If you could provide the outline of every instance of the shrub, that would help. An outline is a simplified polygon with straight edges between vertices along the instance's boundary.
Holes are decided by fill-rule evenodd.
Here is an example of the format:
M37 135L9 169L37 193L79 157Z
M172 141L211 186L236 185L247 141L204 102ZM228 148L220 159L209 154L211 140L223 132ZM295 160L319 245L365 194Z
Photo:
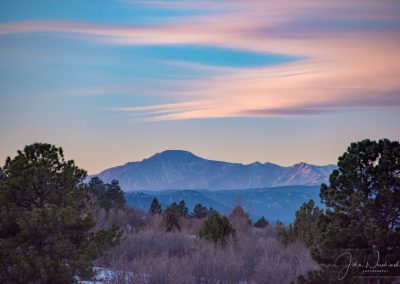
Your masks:
M225 216L221 216L218 212L212 212L206 219L203 224L201 229L198 235L201 239L204 239L208 241L211 241L216 244L218 243L224 245L226 241L229 236L235 236L235 231L229 221Z
M295 243L285 246L280 243L274 238L260 239L255 235L251 236L237 234L235 239L231 238L227 239L225 246L216 246L213 242L203 241L198 241L181 232L167 233L152 231L157 228L149 227L144 231L130 235L117 247L107 254L108 261L96 264L114 267L116 274L113 280L105 283L169 283L173 284L184 283L289 283L301 275L318 268L316 264L312 259L306 247L300 243ZM132 275L134 271L134 276L126 280L126 275ZM190 221L198 221L198 219L186 219Z

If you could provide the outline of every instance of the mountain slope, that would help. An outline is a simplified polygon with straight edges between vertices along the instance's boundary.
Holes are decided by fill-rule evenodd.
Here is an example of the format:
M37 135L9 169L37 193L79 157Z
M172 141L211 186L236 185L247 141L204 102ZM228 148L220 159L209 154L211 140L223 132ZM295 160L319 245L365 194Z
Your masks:
M196 189L215 190L222 189L226 190L270 187L292 185L317 185L328 180L329 175L335 167L334 165L318 166L302 163L287 167L282 167L278 165L267 163L262 164L258 162L246 165L238 163L231 163L204 159L186 151L174 150L168 150L161 153L158 153L149 158L139 162L130 162L124 165L108 169L96 175L106 182L110 182L113 179L119 180L121 186L124 191L136 191L178 189Z
M211 207L218 211L224 213L229 213L233 208L229 205L224 204L206 196L207 195L199 191L191 190L181 190L177 191L163 191L141 192L129 192L125 194L125 196L129 205L147 212L154 197L156 197L164 210L168 206L174 202L180 203L178 201L184 200L190 212L192 211L196 204L200 203L208 207Z
M319 201L319 194L320 190L319 186L286 186L284 187L279 187L256 189L211 191L201 190L150 191L144 192L130 192L125 195L128 203L130 206L141 209L147 212L154 197L156 197L164 209L173 202L178 202L183 199L191 212L196 204L200 203L207 207L211 207L224 214L229 214L238 203L249 213L253 221L264 215L271 223L280 220L286 224L293 222L296 212L304 202L308 202L312 198L317 206L324 207Z

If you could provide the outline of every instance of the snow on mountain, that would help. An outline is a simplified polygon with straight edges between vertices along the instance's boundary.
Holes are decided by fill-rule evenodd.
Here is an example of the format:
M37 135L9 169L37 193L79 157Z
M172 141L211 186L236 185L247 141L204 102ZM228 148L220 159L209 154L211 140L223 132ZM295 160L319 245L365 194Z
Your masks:
M187 151L175 150L168 150L152 156L139 162L130 162L124 165L119 166L107 169L96 175L106 182L109 182L114 179L118 180L123 190L127 192L132 191L144 191L176 189L187 189L224 190L257 188L296 185L319 185L324 182L327 182L330 173L337 167L333 165L319 166L302 163L287 167L283 167L272 163L263 163L256 162L248 165L203 159Z

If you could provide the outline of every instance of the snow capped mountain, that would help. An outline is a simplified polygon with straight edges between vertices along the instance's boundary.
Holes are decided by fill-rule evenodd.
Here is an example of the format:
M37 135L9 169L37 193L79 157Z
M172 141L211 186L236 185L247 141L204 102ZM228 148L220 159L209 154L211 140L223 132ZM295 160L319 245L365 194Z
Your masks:
M330 174L336 166L332 165L319 166L302 163L287 167L283 167L272 163L263 163L256 162L248 165L203 159L187 151L175 150L168 150L152 156L139 162L130 162L124 165L107 169L96 175L108 183L113 179L118 180L123 190L128 192L133 191L179 189L204 189L208 190L231 189L244 189L270 187L294 185L319 185L323 182L327 182Z

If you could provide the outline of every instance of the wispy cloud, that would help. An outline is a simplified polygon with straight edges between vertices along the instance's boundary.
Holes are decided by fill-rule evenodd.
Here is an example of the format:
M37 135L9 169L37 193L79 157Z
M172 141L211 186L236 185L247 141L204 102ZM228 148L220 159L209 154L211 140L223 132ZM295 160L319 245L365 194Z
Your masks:
M261 116L322 114L326 112L352 107L400 107L400 81L398 77L400 70L400 59L398 55L400 48L400 6L394 1L366 1L362 3L355 1L341 2L279 1L217 1L218 13L182 17L168 24L139 26L135 25L118 25L63 21L37 21L4 23L0 25L0 35L23 33L43 33L56 34L63 33L96 40L104 44L139 45L159 45L184 44L213 46L295 56L305 59L273 66L238 68L218 68L218 74L205 78L172 82L168 92L174 94L174 103L148 106L126 106L116 109L122 111L131 111L149 114L150 120L170 120L243 116ZM174 8L209 9L212 4L206 2L174 1ZM149 1L146 5L156 4L160 1Z

